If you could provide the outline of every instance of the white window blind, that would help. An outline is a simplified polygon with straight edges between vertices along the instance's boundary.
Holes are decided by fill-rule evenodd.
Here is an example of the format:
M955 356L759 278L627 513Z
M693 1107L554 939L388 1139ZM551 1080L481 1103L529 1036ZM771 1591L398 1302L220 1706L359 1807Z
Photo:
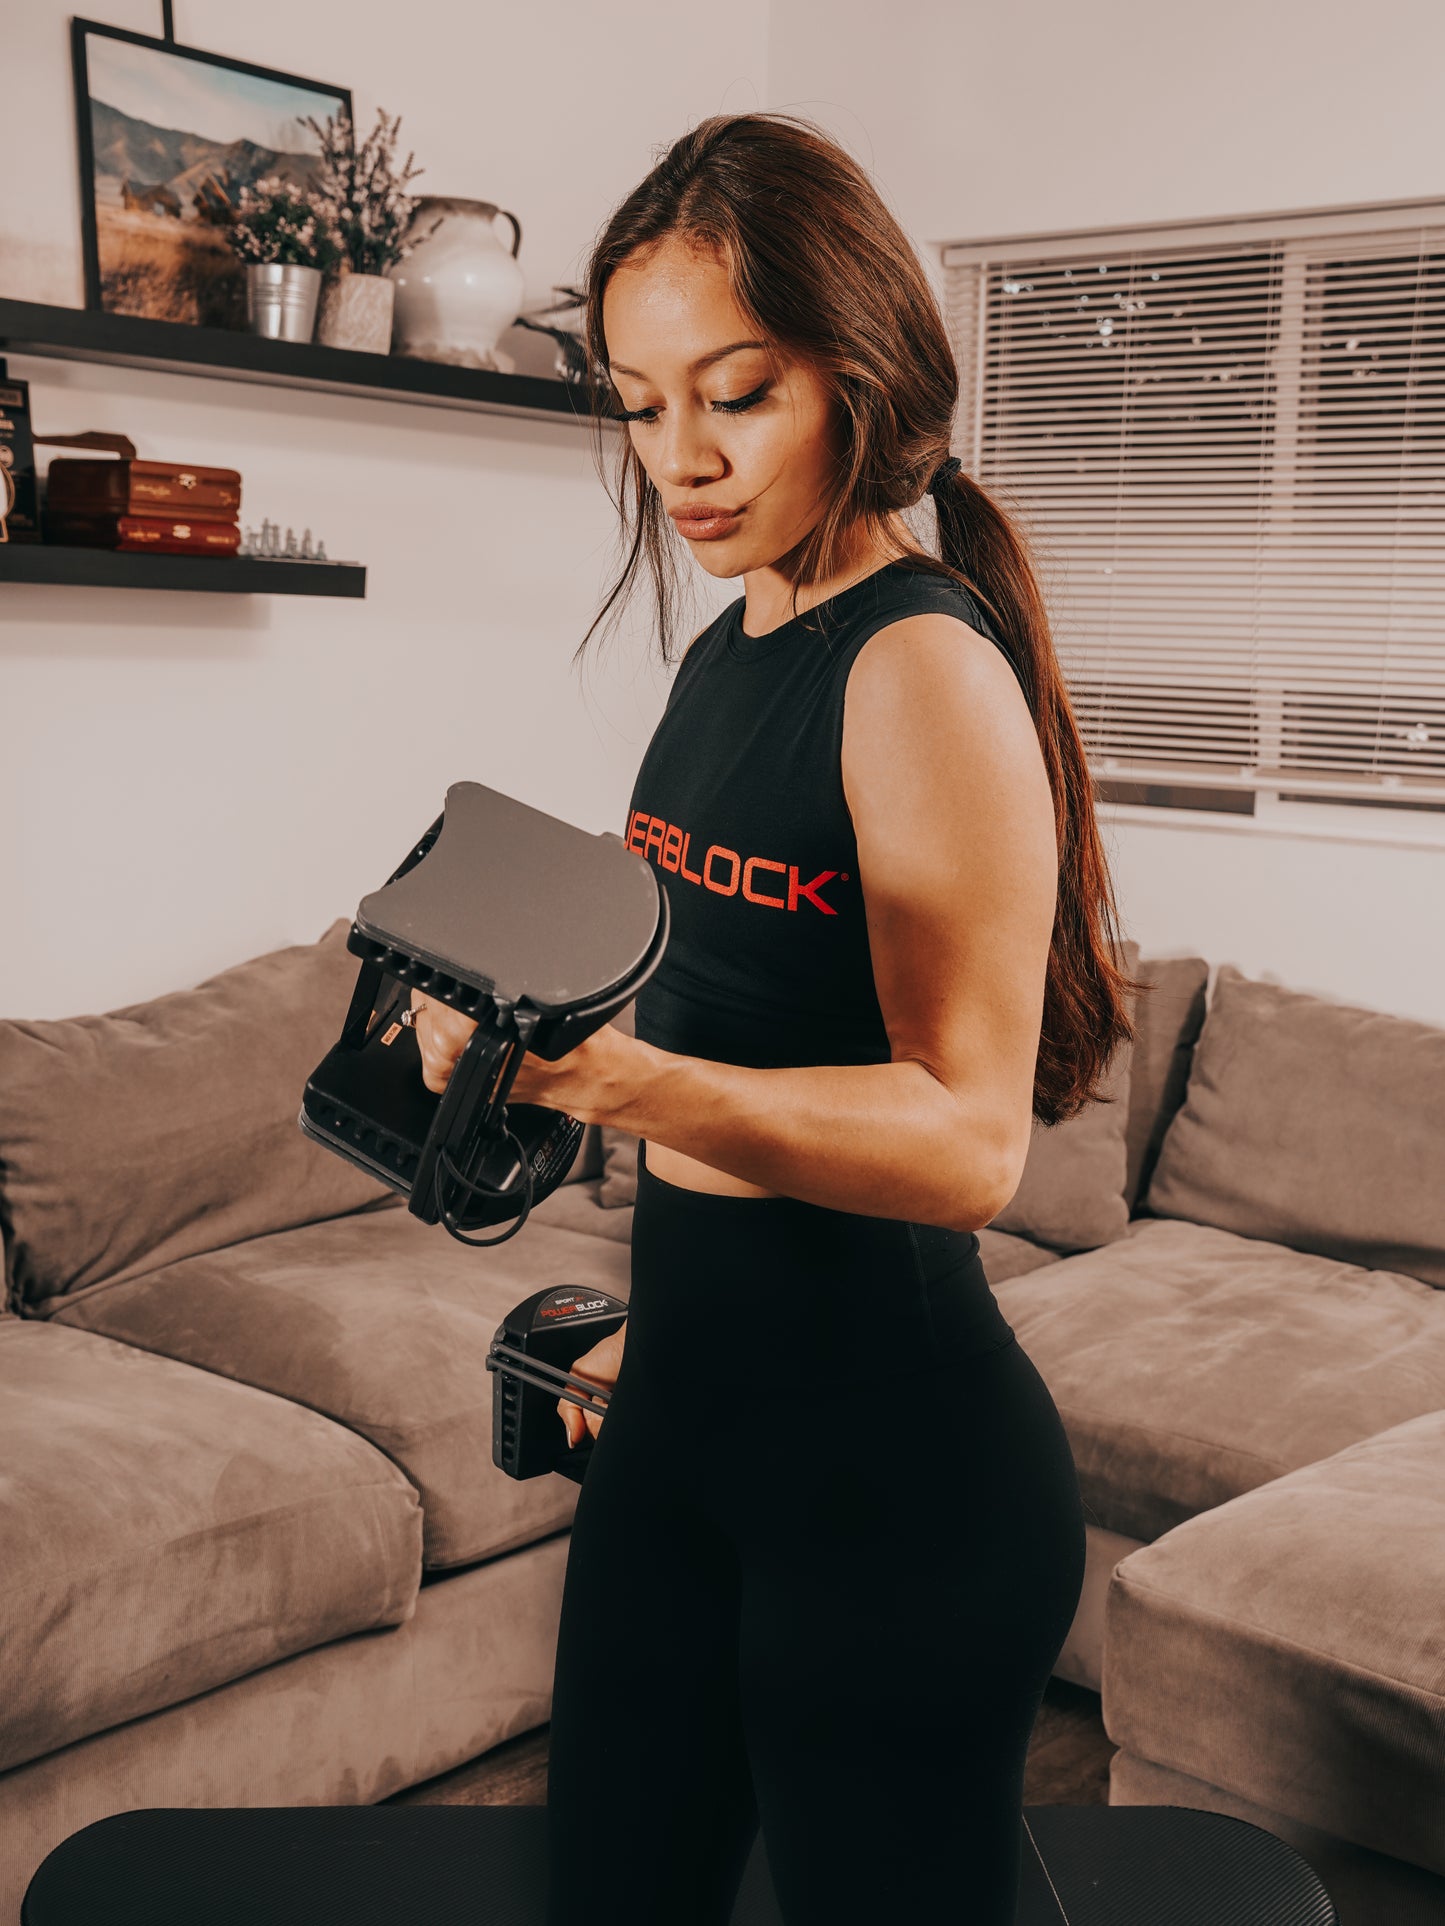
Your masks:
M948 317L961 372L958 455L1021 521L1034 546L1062 667L1096 779L1123 795L1155 784L1252 808L1254 793L1433 809L1445 806L1445 202L1266 220L951 246L943 250Z

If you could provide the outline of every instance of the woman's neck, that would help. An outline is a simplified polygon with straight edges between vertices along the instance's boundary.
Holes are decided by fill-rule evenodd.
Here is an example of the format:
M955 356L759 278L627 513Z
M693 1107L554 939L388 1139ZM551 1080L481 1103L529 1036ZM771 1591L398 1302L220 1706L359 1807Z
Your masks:
M793 606L793 579L781 569L770 566L746 572L743 577L746 602L742 620L743 631L751 637L760 637L853 585L907 552L904 542L884 540L856 550L851 560L825 581L802 585L798 590L796 611Z

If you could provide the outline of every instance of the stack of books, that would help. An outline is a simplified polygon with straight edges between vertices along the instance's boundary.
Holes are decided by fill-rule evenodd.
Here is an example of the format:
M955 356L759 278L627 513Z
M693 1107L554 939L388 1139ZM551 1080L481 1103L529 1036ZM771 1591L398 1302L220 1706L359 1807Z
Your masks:
M124 551L234 555L240 544L241 477L237 470L131 459L56 458L49 465L44 531L49 541Z

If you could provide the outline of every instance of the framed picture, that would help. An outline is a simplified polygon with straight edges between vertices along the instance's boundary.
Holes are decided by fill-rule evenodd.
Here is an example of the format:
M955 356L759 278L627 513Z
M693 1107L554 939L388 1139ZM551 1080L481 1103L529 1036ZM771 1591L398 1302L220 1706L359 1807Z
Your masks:
M308 185L313 181L319 142L303 121L353 113L350 90L300 78L77 17L71 23L79 140L86 303L89 308L199 326L245 327L244 275L222 232L241 188L269 175Z

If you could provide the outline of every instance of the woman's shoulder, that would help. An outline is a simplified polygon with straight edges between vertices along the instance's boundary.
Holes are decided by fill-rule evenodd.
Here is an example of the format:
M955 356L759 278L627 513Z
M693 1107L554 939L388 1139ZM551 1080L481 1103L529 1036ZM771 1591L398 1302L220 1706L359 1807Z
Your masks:
M1021 689L1025 685L1011 650L1000 634L998 626L976 594L954 576L915 567L894 569L898 580L870 618L860 642L871 641L885 631L899 630L913 615L946 614L987 639L1006 662ZM881 650L871 651L876 665Z
M914 609L930 612L935 610L956 615L998 644L999 638L995 624L977 595L955 576L909 564L900 564L894 572L897 578L891 599L910 612Z

